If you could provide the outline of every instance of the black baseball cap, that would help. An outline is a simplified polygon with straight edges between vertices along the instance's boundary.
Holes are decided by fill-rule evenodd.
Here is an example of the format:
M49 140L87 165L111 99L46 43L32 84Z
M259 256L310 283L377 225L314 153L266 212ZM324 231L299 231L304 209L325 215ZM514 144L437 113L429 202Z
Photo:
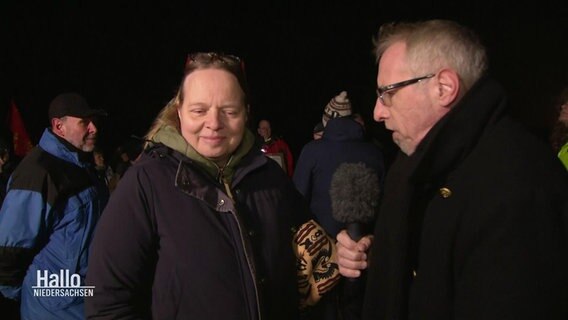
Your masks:
M76 93L63 93L54 98L51 103L49 109L49 119L57 118L61 118L65 116L71 116L80 118L84 118L96 116L107 116L107 112L101 109L92 109L88 104L84 98L80 95Z

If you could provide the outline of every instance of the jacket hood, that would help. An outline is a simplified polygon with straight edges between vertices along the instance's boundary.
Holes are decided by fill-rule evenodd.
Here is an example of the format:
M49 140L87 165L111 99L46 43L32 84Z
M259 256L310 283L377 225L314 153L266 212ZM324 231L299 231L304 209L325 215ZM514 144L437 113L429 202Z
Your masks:
M230 183L232 179L237 166L253 147L255 140L254 135L246 128L243 139L224 167L220 168L216 163L198 153L183 137L173 126L165 125L159 129L152 139L153 143L161 143L174 150L184 155L193 161L202 168L215 179L219 180L223 179Z
M360 140L364 138L364 132L363 128L359 123L352 119L347 117L340 117L329 120L327 124L324 131L323 139L328 140L341 141L356 140Z

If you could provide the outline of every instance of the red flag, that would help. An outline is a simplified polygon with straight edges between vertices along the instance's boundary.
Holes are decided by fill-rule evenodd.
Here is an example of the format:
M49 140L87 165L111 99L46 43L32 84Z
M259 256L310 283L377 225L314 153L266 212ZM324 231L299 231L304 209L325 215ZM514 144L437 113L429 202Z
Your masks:
M19 157L24 157L32 148L32 144L29 136L26 130L20 113L18 109L14 100L12 100L11 103L9 122L10 129L12 133L13 138L14 154Z

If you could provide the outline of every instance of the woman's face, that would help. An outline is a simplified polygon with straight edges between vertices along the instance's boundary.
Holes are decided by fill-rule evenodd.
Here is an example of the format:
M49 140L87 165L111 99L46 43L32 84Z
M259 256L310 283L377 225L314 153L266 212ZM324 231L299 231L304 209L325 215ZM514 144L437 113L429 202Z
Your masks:
M221 166L225 165L230 156L237 148L243 139L247 117L247 111L244 102L244 94L235 76L223 69L200 69L191 73L186 77L182 87L184 99L178 110L178 114L180 121L181 134L185 139L197 152Z

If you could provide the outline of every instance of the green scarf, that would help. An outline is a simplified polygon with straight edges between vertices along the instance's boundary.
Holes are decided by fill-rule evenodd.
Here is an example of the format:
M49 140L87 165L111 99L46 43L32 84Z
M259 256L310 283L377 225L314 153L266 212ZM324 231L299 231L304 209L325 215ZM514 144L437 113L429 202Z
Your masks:
M167 125L162 126L151 140L156 143L161 143L183 154L194 161L212 177L218 180L223 179L219 182L230 184L237 166L241 160L252 148L254 144L254 135L246 128L243 139L238 147L231 156L224 168L220 168L216 163L198 153L182 136L174 127Z

